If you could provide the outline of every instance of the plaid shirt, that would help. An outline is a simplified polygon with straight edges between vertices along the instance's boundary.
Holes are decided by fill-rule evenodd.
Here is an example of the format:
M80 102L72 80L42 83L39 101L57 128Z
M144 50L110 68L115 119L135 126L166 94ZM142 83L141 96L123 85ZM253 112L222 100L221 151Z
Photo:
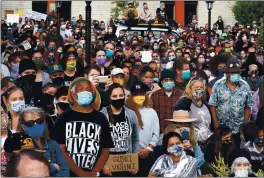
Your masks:
M153 108L157 113L159 117L160 125L160 129L161 133L163 133L166 127L172 123L170 122L165 121L165 119L172 119L174 108L178 100L179 100L183 93L183 91L181 91L175 88L172 91L172 93L170 97L166 94L164 89L163 88L153 93L151 97L153 102Z

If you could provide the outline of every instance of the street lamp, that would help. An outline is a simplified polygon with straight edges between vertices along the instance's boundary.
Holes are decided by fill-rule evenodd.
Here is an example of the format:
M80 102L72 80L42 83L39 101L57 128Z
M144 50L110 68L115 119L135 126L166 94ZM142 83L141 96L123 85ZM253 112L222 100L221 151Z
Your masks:
M206 1L208 12L208 47L210 47L211 43L211 9L212 11L214 1Z
M62 3L62 1L56 1L57 17L58 19L57 24L57 28L59 34L60 32L60 10Z
M86 56L85 54L85 59L88 64L91 64L91 2L93 1L85 1L86 3L86 29L85 44L86 42L85 48L86 46L85 52Z

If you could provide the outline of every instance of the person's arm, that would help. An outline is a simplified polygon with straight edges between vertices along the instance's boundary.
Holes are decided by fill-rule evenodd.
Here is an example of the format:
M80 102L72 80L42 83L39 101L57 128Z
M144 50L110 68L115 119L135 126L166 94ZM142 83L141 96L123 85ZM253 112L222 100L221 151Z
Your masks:
M92 172L98 173L96 172L101 172L104 167L105 166L107 161L109 157L109 152L110 154L109 148L102 148L101 154L99 158L96 163L96 164L92 170Z
M135 19L138 19L139 17L139 15L137 9L134 10Z
M252 114L251 114L254 119L256 119L260 106L259 95L259 89L253 94L254 106L252 108Z
M128 13L128 9L125 9L124 12L123 20L127 20Z
M139 130L138 119L135 113L133 111L133 124L132 129L133 127L132 136L132 153L137 153L139 149Z
M213 124L215 129L219 127L218 119L217 118L217 114L216 107L214 106L210 106L210 107L212 114Z
M155 177L155 175L151 172L149 172L148 177Z
M248 122L250 118L251 112L251 108L249 107L245 107L244 110L244 122Z
M153 127L153 132L150 144L151 149L152 148L156 147L156 145L159 140L160 127L159 120L158 116L155 110L152 111L155 112L154 119L152 121L154 125L153 124L154 129Z
M56 146L57 156L57 160L56 164L58 164L60 168L60 171L59 171L53 176L58 177L69 177L70 175L69 171L69 167L68 163L65 158L63 154L62 150L58 144L54 141L54 143Z

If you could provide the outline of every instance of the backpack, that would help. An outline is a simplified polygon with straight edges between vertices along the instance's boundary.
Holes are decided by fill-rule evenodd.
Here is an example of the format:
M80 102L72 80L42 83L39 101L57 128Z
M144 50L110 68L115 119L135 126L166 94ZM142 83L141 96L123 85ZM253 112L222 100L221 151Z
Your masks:
M134 14L134 10L129 10L128 13L128 19L134 19L135 18Z

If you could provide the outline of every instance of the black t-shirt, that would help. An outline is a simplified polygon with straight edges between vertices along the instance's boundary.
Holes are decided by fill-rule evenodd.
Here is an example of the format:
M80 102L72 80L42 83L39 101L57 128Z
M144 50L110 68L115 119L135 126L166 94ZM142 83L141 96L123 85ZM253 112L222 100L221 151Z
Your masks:
M125 111L123 108L122 111L118 114L117 115L113 114L112 115L114 121L112 122L113 123L109 122L111 135L113 141L114 147L110 149L111 154L126 154L128 150L128 140L131 135L131 129L128 122L128 119L125 118Z
M75 78L80 77L77 73L76 71L75 74L73 76L69 76L64 73L65 74L64 77L64 86L70 86L71 83Z
M165 10L166 9L162 10L159 8L156 9L156 13L158 16L158 18L162 18L166 19L166 18L167 15Z
M53 136L54 140L61 144L65 144L66 150L77 166L81 168L86 171L91 171L95 165L98 158L100 157L102 148L112 148L113 145L110 133L109 124L104 114L97 111L94 111L90 113L82 113L69 109L64 112L58 116L56 124L54 129ZM73 173L70 174L73 175Z

